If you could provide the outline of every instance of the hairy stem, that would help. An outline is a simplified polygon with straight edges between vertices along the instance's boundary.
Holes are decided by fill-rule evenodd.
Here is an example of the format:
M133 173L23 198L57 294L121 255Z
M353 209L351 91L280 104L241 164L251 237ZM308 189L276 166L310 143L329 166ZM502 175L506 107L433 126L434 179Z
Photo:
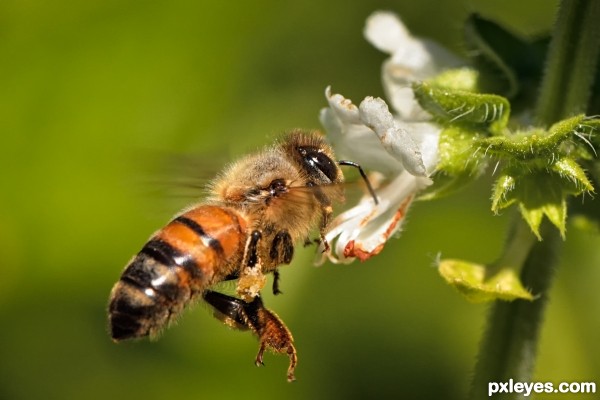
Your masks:
M590 98L600 52L600 2L593 0L563 0L560 5L557 19L555 25L536 111L536 118L542 123L547 125L574 114L586 112Z
M522 241L529 248L527 257L524 262L521 277L524 286L529 289L536 297L535 301L517 300L510 302L496 301L492 306L488 318L486 331L482 342L471 388L470 398L474 400L486 397L488 393L488 382L507 382L511 378L516 382L530 382L534 369L539 335L542 325L544 312L548 299L548 293L557 261L557 251L560 247L560 232L547 222L542 227L543 241L538 241L529 246L530 241ZM522 219L515 219L513 230L520 231L529 228ZM514 393L501 398L520 398L521 395ZM517 244L514 240L509 240L511 248Z
M488 271L489 276L493 276L502 269L509 268L515 270L517 274L521 271L524 264L528 257L532 247L536 241L536 237L532 232L528 224L525 223L521 216L515 214L514 221L511 225L501 257L495 262L489 266Z
M510 302L495 301L490 311L485 334L481 344L470 394L470 399L481 399L487 396L488 384L492 382L508 382L510 378L515 382L530 382L534 371L538 343L548 296L558 259L558 252L562 244L559 231L546 221L541 228L543 241L535 242L527 249L509 240L508 250L516 245L520 259L525 254L521 278L523 285L538 297L533 301L517 300ZM586 111L594 81L600 49L600 0L563 0L560 6L546 63L546 67L536 111L536 118L541 124L549 125L565 117ZM522 398L522 394L508 392L503 398ZM521 232L523 227L513 226L512 232ZM513 224L525 225L525 221L518 219ZM531 242L524 240L524 246Z

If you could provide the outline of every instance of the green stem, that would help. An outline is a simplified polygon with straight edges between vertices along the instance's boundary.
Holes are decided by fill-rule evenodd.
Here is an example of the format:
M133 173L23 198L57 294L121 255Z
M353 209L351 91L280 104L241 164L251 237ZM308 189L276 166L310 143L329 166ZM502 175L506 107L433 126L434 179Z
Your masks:
M471 388L470 400L485 398L488 393L488 384L492 382L508 382L510 378L515 382L530 382L535 364L537 345L545 308L548 300L548 294L557 260L557 251L560 247L560 233L556 228L547 223L542 225L543 241L534 242L531 247L528 241L524 241L524 250L529 250L521 274L522 284L538 297L533 301L517 300L511 302L495 301L489 313L485 335L482 341ZM513 230L529 229L526 223L521 219L515 219ZM521 398L522 394L513 393L500 398Z
M585 113L589 102L596 72L600 51L600 2L596 0L563 0L560 5L548 54L545 72L536 110L536 116L540 122L547 125L578 113Z
M526 224L520 215L515 215L513 224L511 225L503 251L503 253L497 261L490 265L487 269L487 273L488 277L493 276L501 270L508 268L515 270L517 274L521 271L524 264L530 252L532 247L536 241L536 238L528 224Z
M530 244L526 240L520 249L514 239L509 241L508 250L517 252L516 258L522 258L526 254L521 275L522 284L538 297L533 301L517 300L509 302L496 301L490 310L486 331L481 344L470 394L471 399L487 398L489 382L530 382L534 370L538 343L549 292L557 263L557 253L562 243L558 230L545 221L540 229L544 240ZM594 81L600 47L600 0L563 0L560 6L546 63L546 67L536 111L536 117L542 124L549 125L562 118L586 111ZM521 219L514 221L513 232L521 232L525 222ZM522 394L510 393L501 398L523 398Z

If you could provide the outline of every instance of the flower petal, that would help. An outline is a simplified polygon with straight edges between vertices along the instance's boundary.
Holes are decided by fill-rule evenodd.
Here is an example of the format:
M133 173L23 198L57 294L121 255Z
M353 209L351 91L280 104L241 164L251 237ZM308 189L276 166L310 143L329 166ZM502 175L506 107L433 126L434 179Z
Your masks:
M419 149L412 138L405 129L400 128L396 123L385 102L379 98L367 97L359 106L361 120L377 134L383 146L392 156L401 161L407 171L416 176L426 176L426 170L421 153Z
M409 206L417 193L432 183L428 176L434 171L439 160L438 145L441 127L431 121L431 116L419 106L411 86L414 81L428 79L446 68L460 65L461 61L442 47L432 42L413 37L395 14L377 11L368 18L364 31L365 37L377 48L392 55L383 65L383 77L384 87L393 107L393 114L385 101L379 98L366 97L357 108L350 100L338 94L332 94L329 87L326 91L329 107L321 111L320 117L338 157L343 156L361 164L364 168L386 174L388 179L385 185L376 189L378 205L370 195L365 195L356 206L337 216L331 224L325 238L331 245L332 251L321 255L321 263L328 256L332 262L350 262L356 258L364 260L380 252L389 238L399 231Z
M399 128L405 130L412 138L419 150L426 170L426 175L428 176L434 172L439 161L439 154L438 150L439 146L439 140L441 132L441 127L435 123L429 122L405 122L396 118L396 123Z
M465 63L443 47L432 41L415 37L410 34L400 19L393 13L377 11L368 18L364 31L365 38L377 48L391 55L390 59L383 63L383 84L387 97L395 110L399 113L400 117L406 120L423 120L429 118L415 100L410 84L415 81L428 79L448 68L455 68Z
M327 132L328 139L335 149L337 157L341 159L346 158L379 172L393 174L404 169L402 162L387 152L371 129L366 126L361 119L358 108L349 100L338 94L332 94L329 86L325 93L330 107L321 110L320 119Z
M410 34L404 25L396 15L390 12L376 11L368 17L363 33L367 40L378 49L387 53L394 53L397 49L401 47L408 41L412 39Z
M339 262L348 263L357 258L363 261L380 252L389 238L399 231L407 211L416 193L431 183L431 179L424 177L416 177L404 170L388 184L377 191L380 204L376 205L370 195L365 195L356 206L336 217L332 223L325 239L332 244L335 240L333 247L333 253L324 254L321 263L326 255L333 262Z

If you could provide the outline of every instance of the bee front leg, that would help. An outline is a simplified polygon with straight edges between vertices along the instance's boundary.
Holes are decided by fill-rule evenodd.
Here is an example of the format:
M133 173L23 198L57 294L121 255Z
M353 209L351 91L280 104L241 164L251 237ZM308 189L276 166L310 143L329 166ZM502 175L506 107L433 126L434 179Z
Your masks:
M253 301L248 303L240 299L212 291L206 291L203 296L204 300L216 310L216 317L228 325L238 329L250 329L259 337L260 345L255 361L256 366L264 365L263 360L264 350L269 349L276 353L287 354L290 360L286 378L291 382L295 380L294 372L297 364L297 355L292 336L285 324L276 314L264 307L260 296L255 297Z
M323 246L323 252L330 252L330 246L325 237L326 230L331 218L333 214L333 208L330 200L323 191L318 188L315 191L315 196L321 207L321 221L319 229L320 237L320 241Z
M258 254L258 243L262 238L262 234L259 230L254 230L248 237L245 249L243 262L242 263L243 266L252 268L260 264L260 258Z
M248 237L242 263L242 268L237 286L237 291L238 295L248 302L251 302L259 293L266 284L266 277L262 271L262 265L258 249L259 243L262 238L261 231L255 230Z
M324 248L323 252L325 253L330 251L330 246L325 236L326 230L331 218L333 214L333 210L332 205L328 204L323 206L322 211L322 215L319 233L320 233L320 239L322 244Z

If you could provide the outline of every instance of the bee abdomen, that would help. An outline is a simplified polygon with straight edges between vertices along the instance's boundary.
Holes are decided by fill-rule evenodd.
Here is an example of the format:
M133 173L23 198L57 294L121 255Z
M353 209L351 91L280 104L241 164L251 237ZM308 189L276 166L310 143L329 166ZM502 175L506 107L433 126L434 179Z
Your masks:
M155 235L128 265L112 291L109 307L109 320L112 339L117 341L132 338L155 335L173 319L195 296L203 291L212 281L217 271L231 260L240 250L235 243L242 243L243 221L230 211L215 206L201 206L177 217Z
M192 289L188 282L192 270L197 275L200 270L189 262L178 265L175 260L186 260L169 243L154 239L147 243L141 251L126 268L119 282L115 285L109 307L111 333L113 340L120 340L156 334L163 327L192 299Z

